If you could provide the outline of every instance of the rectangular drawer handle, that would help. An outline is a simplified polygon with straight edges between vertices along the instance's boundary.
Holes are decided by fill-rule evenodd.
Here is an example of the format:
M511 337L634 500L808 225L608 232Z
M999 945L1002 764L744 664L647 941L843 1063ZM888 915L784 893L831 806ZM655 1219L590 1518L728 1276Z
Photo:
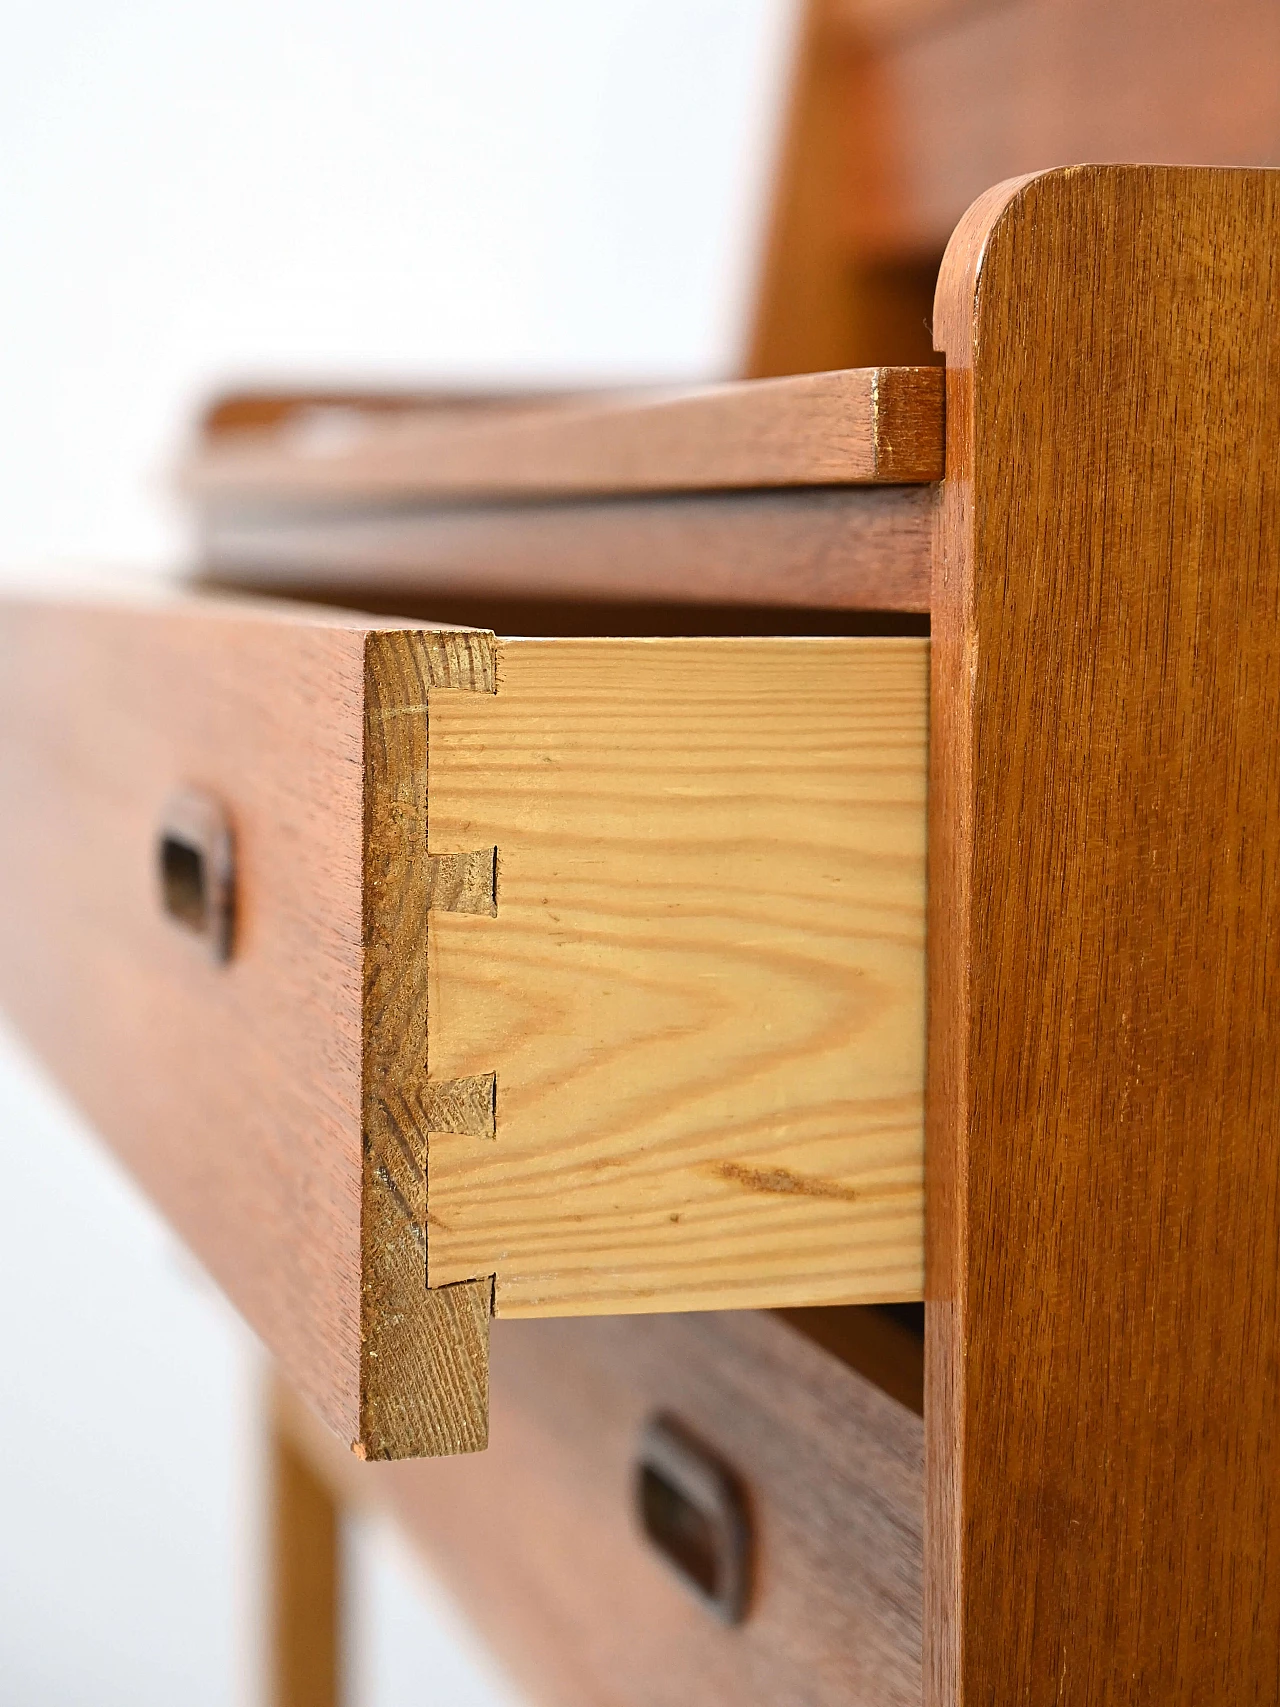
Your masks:
M171 795L164 808L156 846L162 905L167 916L204 940L211 958L219 964L229 959L232 950L235 882L234 841L227 813L216 799L200 791L185 788Z
M635 1482L636 1507L646 1537L700 1600L728 1625L741 1624L747 1613L751 1580L752 1542L749 1513L743 1488L737 1476L675 1421L660 1415L648 1422L641 1439Z

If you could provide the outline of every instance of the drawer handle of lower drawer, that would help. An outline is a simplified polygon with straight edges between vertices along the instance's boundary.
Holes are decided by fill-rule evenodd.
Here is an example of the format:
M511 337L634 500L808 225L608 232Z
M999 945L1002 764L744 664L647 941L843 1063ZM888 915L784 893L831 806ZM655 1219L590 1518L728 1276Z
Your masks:
M648 1422L641 1439L634 1489L640 1520L647 1538L693 1591L727 1625L739 1624L746 1616L750 1589L752 1545L748 1508L740 1482L733 1472L670 1417L660 1415Z
M220 963L230 958L234 920L235 869L233 836L226 812L217 800L201 791L186 789L174 793L166 803L158 836L157 852L162 904L166 915L203 939L213 960Z

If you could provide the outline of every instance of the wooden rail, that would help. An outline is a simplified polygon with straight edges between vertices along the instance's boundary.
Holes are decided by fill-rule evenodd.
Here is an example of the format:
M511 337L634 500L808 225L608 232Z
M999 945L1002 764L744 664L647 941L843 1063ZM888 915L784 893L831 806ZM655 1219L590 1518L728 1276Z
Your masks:
M456 405L380 412L325 404L290 415L273 428L220 432L207 439L183 470L182 485L192 498L369 500L734 490L787 487L929 483L941 478L943 463L943 380L936 368L861 368L631 399L578 400L475 408Z

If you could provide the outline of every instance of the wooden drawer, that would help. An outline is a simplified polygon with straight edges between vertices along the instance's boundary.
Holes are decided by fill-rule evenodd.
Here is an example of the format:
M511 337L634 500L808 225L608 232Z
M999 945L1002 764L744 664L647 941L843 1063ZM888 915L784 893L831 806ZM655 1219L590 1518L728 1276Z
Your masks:
M0 776L8 809L0 836L0 978L7 1006L329 1423L371 1457L482 1445L488 1317L836 1303L920 1297L922 1280L923 918L927 642L912 639L514 640L266 602L208 600L143 607L9 606L0 618Z
M921 1418L772 1314L736 1313L495 1325L492 1370L492 1439L484 1458L369 1466L354 1465L301 1414L288 1413L290 1430L322 1474L348 1497L387 1506L432 1562L521 1685L549 1707L747 1707L780 1703L918 1707L921 1697L923 1426ZM749 1585L740 1622L726 1625L645 1530L637 1484L655 1418L686 1434L714 1473L727 1474L739 1492L746 1518ZM849 1323L849 1338L908 1337L891 1323ZM899 1345L889 1355L919 1368L919 1346ZM856 1319L872 1312L822 1312Z

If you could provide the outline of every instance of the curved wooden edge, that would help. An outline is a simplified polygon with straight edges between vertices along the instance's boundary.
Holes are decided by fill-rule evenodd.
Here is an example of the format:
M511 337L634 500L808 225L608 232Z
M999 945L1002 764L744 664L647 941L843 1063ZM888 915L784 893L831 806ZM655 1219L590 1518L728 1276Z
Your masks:
M967 948L972 900L971 865L973 770L966 687L972 669L973 347L979 276L990 237L1029 179L1024 177L994 186L975 202L959 224L945 253L935 299L934 339L946 356L948 478L941 485L934 523L931 609L928 942L928 1057L926 1103L926 1288L925 1371L926 1445L925 1670L927 1707L949 1707L961 1699L963 1624L957 1613L963 1588L964 1335L966 1282L962 1102L968 1067Z
M1280 173L1192 168L1080 167L1014 180L984 195L957 229L939 281L934 336L947 355L947 469L936 520L932 606L928 1155L926 1701L935 1707L1009 1699L1029 1704L1269 1699L1280 1670L1280 1579L1268 1565L1280 1544L1275 1445L1280 1436L1279 1085L1274 989L1280 970L1280 763L1273 734L1280 709L1280 329Z
M462 409L377 411L325 406L286 415L274 430L221 431L207 438L182 471L181 487L195 501L232 498L259 501L481 498L931 482L941 477L943 385L940 369L903 367L854 369L713 387L655 398Z

